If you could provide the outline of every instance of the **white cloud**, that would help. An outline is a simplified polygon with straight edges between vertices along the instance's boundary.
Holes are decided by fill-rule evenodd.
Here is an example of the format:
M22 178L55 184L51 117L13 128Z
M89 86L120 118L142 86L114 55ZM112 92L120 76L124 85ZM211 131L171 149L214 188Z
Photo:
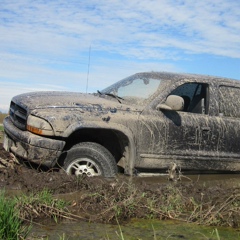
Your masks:
M168 48L177 48L184 52L186 51L211 53L235 57L240 57L240 49L239 45L240 37L239 32L240 28L239 24L240 14L237 10L240 6L240 2L223 0L215 1L208 0L202 1L165 1L167 0L141 1L134 0L128 1L90 1L83 3L74 0L66 2L62 0L46 2L20 0L14 3L4 0L4 5L6 9L10 9L10 12L6 11L1 12L2 18L1 31L7 34L1 34L2 47L6 47L6 43L16 50L16 39L23 50L36 52L40 51L45 54L59 54L72 55L77 50L80 52L86 50L91 43L99 50L112 51L127 56L129 48L134 50L129 53L129 57L141 57L136 50L140 47L144 50L146 45L151 48L156 50L160 47L168 53ZM152 54L146 55L149 51L143 51L145 56L150 58L155 57ZM229 50L223 52L220 48L228 46ZM157 58L161 57L161 54L155 56ZM122 52L122 47L127 50Z
M0 91L0 110L8 111L10 101L13 96L23 93L35 91L71 91L86 92L86 88L89 93L101 90L117 81L122 79L137 72L152 71L182 71L171 64L147 63L139 63L128 61L109 60L99 59L98 58L99 64L90 65L90 70L88 75L87 71L80 73L64 70L47 69L43 67L33 66L28 67L25 65L18 64L11 69L6 69L7 73L5 77L6 80L0 81L1 90ZM17 81L13 82L15 75L18 76ZM7 67L0 61L3 67ZM104 64L100 63L104 61Z
M0 7L0 81L2 85L0 92L1 104L5 106L12 95L30 90L43 89L77 90L85 91L87 74L89 46L91 46L91 56L89 82L89 90L101 89L114 81L136 72L151 70L182 71L176 64L184 60L194 61L194 55L205 54L224 57L228 59L240 59L240 2L233 0L204 0L200 1L184 0L95 0L84 1L72 0L67 1L63 0L1 0ZM11 90L9 94L4 92ZM12 84L3 85L7 82Z

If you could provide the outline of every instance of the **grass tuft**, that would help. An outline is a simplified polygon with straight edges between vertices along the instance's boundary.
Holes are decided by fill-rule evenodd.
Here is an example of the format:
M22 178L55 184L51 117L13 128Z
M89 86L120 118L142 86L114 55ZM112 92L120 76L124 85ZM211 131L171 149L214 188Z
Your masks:
M8 199L5 197L5 193L4 191L0 191L0 239L16 240L17 239L25 239L30 229L22 226L22 222L20 218L19 217L19 212L16 207L16 203L14 199Z
M69 213L65 212L65 207L66 207L68 203L60 199L55 199L52 194L51 191L45 189L45 190L35 194L26 195L22 195L22 196L16 198L18 208L20 209L20 217L25 220L29 220L40 216L44 217L45 216L50 217L56 220L57 222L57 218L65 217Z

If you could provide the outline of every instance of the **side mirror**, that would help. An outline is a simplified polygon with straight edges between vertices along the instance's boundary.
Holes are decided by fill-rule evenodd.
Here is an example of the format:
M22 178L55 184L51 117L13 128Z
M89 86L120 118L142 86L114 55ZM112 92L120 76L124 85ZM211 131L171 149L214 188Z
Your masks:
M165 103L161 104L158 104L157 106L157 110L168 110L179 111L183 110L184 106L184 99L182 97L175 95L169 95L166 100Z

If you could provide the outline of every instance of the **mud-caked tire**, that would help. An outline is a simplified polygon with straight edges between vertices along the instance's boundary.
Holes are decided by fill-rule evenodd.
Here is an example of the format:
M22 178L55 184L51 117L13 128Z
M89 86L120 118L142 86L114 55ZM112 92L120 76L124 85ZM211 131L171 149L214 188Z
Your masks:
M84 175L90 177L96 176L111 177L115 177L117 173L117 165L115 160L113 156L106 148L99 144L92 142L85 142L74 145L68 152L64 162L63 167L67 174L79 176Z

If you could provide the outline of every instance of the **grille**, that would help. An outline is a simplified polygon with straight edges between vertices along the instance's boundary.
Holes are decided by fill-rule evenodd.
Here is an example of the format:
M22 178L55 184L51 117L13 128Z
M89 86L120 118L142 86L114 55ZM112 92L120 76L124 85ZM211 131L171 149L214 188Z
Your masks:
M15 126L19 128L19 129L26 130L27 114L27 110L21 106L17 104L12 101L10 105L10 115L11 119Z

